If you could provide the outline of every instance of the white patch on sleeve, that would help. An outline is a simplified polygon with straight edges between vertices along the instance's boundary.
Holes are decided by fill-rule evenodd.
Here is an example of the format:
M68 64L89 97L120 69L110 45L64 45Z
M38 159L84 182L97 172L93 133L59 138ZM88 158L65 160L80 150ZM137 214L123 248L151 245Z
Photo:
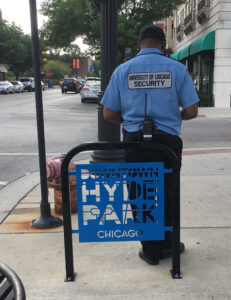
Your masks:
M156 72L152 73L134 73L128 74L128 88L131 89L156 89L171 88L172 86L172 76L171 72Z

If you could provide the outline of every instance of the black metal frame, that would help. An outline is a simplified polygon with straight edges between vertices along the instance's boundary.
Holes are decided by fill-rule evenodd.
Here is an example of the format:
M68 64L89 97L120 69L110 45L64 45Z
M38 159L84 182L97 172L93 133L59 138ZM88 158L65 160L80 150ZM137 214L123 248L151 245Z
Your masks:
M71 160L74 156L84 151L107 150L134 150L138 151L143 150L151 150L163 153L170 162L172 170L172 185L174 188L174 195L172 221L172 271L171 269L172 278L177 279L182 278L180 270L180 164L174 152L167 146L159 143L153 142L144 143L140 142L124 143L113 143L101 142L99 143L88 143L82 144L71 149L66 155L62 163L61 170L62 193L63 209L64 240L65 252L66 274L66 281L74 281L76 275L74 271L73 260L72 230L70 206L69 185L68 167Z

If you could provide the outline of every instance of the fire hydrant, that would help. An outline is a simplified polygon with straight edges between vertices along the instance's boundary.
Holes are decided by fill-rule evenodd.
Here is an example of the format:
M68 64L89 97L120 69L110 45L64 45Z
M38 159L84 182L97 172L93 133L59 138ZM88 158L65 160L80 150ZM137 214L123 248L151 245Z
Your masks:
M55 213L60 214L62 214L62 201L61 180L61 165L65 155L63 153L60 157L50 158L46 161L47 178L48 184L49 187L54 189L54 197L55 209ZM76 213L77 211L77 200L76 181L76 177L74 176L69 176L70 197L71 213ZM70 162L69 167L69 171L75 171L75 164L72 162Z

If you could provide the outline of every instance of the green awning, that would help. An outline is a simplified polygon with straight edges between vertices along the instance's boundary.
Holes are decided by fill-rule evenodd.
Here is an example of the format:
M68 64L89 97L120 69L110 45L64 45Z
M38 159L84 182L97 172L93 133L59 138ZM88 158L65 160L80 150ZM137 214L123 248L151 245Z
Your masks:
M184 48L179 51L180 52L179 55L179 60L181 60L189 56L190 55L190 51L191 43L190 45Z
M177 52L171 55L171 58L177 60L179 60L179 55L180 51Z
M214 50L215 48L215 31L212 31L198 40L189 45L175 53L171 55L171 59L172 58L176 60L182 60L187 57L191 55L195 54L202 51L209 50Z
M190 45L173 54L172 53L171 58L175 59L176 60L181 60L189 56L191 44Z
M215 48L215 31L212 31L198 40L197 40L191 44L190 51L190 55L192 55L202 51L209 50L214 50Z

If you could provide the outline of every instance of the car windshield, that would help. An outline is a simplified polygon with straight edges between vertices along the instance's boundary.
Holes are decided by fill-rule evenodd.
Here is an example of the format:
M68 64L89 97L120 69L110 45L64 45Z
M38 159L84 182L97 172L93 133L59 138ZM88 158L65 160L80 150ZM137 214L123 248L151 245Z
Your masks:
M72 83L76 80L74 79L64 79L64 83L66 84L68 83Z
M18 82L14 81L10 83L14 84L12 85L18 85Z
M20 79L21 82L26 82L30 81L30 79Z
M5 82L0 82L0 86L4 86L8 83Z
M101 83L100 81L99 81L90 80L86 82L86 85L90 87L100 87Z

